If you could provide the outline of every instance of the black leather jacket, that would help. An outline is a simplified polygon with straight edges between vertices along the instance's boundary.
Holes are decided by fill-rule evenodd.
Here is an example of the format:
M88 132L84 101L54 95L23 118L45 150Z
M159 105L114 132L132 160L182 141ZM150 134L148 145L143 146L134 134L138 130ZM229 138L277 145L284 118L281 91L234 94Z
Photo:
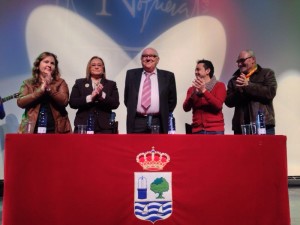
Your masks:
M241 124L246 124L250 122L255 122L255 120L258 110L262 111L264 114L267 128L275 126L275 115L273 105L273 98L275 97L277 88L277 83L274 72L270 69L263 68L258 65L257 71L250 77L248 86L244 87L241 89L236 87L236 78L240 75L240 71L238 70L234 73L232 78L229 80L227 88L227 96L225 102L226 106L231 107L229 108L235 107L234 115L232 121L232 130L236 133L241 133Z

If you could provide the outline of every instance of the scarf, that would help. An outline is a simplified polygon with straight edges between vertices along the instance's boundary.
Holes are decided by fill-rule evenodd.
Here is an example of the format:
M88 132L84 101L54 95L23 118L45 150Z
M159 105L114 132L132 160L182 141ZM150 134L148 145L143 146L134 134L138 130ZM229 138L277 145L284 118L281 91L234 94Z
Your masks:
M206 85L206 89L209 91L211 91L214 87L218 81L217 80L215 76L214 76L210 79L211 80L204 85Z
M210 81L205 84L206 88L207 91L211 92L211 91L214 87L218 81L217 80L215 76L213 76L210 80ZM197 93L198 98L199 97L202 97L203 95L203 93Z
M246 76L247 80L249 80L250 76L256 71L258 67L256 65L254 68L250 70L248 74Z

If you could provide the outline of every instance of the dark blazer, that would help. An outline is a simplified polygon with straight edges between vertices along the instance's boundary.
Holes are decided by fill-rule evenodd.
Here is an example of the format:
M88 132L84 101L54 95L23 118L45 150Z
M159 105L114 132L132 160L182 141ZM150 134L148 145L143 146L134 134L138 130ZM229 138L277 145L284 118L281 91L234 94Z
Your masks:
M95 121L95 133L110 129L109 121L112 110L117 109L120 103L119 100L119 95L117 87L116 82L102 78L101 83L104 86L102 91L106 93L106 97L104 100L101 96L97 96L95 101L88 103L86 101L86 97L91 94L93 90L92 83L91 79L87 80L86 78L82 78L76 80L71 92L69 103L71 108L78 109L76 115L74 122L75 130L77 130L77 125L82 124L86 124L90 113L94 113Z
M168 118L169 112L173 112L176 106L177 102L177 98L176 85L174 73L168 71L162 70L157 69L158 82L159 90L160 112L159 112L161 120L162 132L164 133L168 133ZM132 133L134 129L134 123L135 119L138 100L139 89L143 70L143 68L136 69L132 69L127 71L126 75L124 97L124 103L127 108L127 133Z

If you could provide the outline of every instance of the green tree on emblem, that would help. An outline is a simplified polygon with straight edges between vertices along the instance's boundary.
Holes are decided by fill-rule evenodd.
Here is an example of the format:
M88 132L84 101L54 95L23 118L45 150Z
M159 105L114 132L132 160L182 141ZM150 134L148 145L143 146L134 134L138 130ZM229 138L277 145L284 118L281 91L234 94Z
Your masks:
M155 193L158 193L158 197L155 199L164 199L163 194L163 192L165 192L169 190L169 184L165 178L161 177L162 178L157 178L151 183L150 190L151 190Z

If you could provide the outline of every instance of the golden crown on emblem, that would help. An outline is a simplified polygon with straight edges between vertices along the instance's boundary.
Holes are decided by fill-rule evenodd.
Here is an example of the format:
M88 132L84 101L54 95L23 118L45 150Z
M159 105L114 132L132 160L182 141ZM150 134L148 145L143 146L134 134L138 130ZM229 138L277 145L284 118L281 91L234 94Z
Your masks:
M155 150L153 146L152 149L152 150L142 153L138 154L136 158L137 163L139 163L143 168L145 170L151 171L155 171L162 170L166 164L170 161L170 157L167 153L163 153Z

